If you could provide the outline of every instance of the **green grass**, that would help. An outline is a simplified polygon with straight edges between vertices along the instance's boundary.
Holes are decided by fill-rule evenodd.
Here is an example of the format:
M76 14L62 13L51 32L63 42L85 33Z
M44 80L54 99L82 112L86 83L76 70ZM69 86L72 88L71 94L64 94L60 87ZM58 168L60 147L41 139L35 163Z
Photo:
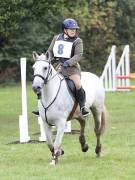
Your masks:
M45 143L32 143L22 144L16 143L19 139L18 117L21 112L21 89L19 85L14 87L0 87L0 179L3 180L57 180L131 180L135 179L135 110L134 112L135 104L135 92L111 93L106 93L106 105L108 112L108 118L107 129L102 139L103 151L101 158L97 159L94 152L96 140L93 130L93 120L91 116L87 121L86 138L90 147L89 151L85 154L81 152L80 145L78 141L78 134L65 134L62 146L66 153L60 158L59 164L55 167L49 167L50 153ZM39 134L39 129L37 119L32 116L31 111L36 108L36 98L29 84L27 89L28 95L28 107L29 129L29 133L32 140L38 140ZM72 124L73 128L79 128L79 126L75 120Z

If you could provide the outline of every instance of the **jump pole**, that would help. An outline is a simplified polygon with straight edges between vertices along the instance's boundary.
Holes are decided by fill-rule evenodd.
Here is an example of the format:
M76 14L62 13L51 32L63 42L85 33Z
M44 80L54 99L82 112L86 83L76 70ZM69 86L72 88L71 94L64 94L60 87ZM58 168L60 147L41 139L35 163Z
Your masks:
M116 78L121 79L135 79L135 73L132 73L128 75L120 75L116 76ZM117 89L120 90L135 90L135 86L118 86Z
M40 134L39 141L44 142L46 141L46 136L45 132L42 118L39 116L38 117L38 122L40 129Z
M122 87L117 87L118 90L124 90L122 89L129 90L135 90L135 86L120 86Z
M19 122L20 138L20 143L26 143L30 140L30 136L28 134L28 123L27 108L27 101L26 86L26 58L22 58L20 59L21 75L21 79L22 95L22 115L19 116Z
M116 78L121 79L135 79L135 75L129 74L131 75L120 75L116 76Z

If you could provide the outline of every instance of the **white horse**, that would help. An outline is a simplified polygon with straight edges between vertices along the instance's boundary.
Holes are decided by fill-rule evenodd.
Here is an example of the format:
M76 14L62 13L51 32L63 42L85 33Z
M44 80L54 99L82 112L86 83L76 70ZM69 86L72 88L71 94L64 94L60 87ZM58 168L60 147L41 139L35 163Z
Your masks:
M33 57L35 61L33 67L34 73L34 77L32 87L35 93L37 93L40 98L38 105L40 115L44 123L44 127L46 135L47 141L48 146L52 154L52 160L50 164L55 165L58 161L58 157L65 153L61 148L62 139L64 134L65 125L67 120L70 120L69 117L70 116L74 106L74 99L67 88L67 84L63 76L55 70L50 61L47 54L48 53L39 55L35 52L33 52ZM97 156L100 156L101 150L100 136L103 132L105 128L105 111L104 102L105 94L103 86L101 80L95 75L91 73L87 72L82 72L82 78L81 76L82 85L86 93L86 105L91 111L93 115L95 124L95 132L97 140L95 151ZM88 146L85 141L84 131L85 127L85 120L80 114L80 110L78 106L73 114L72 119L76 119L79 121L81 129L80 130L80 135L79 139L83 153L88 150ZM57 133L54 141L53 141L51 129L52 125L56 125Z

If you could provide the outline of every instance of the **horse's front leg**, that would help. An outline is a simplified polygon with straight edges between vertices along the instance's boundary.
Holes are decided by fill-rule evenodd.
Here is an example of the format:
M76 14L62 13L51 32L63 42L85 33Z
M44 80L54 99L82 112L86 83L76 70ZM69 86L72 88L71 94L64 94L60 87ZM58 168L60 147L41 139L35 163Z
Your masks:
M47 144L53 156L54 152L53 144L52 131L52 127L50 126L45 122L44 123L44 127L46 138Z
M52 160L51 165L56 165L58 162L58 158L59 156L64 154L64 152L61 148L62 139L63 137L66 124L66 120L57 120L60 122L56 125L57 131L57 132L53 147L54 148L54 152Z
M83 152L87 152L89 148L88 144L86 144L85 135L84 136L85 130L85 120L80 118L81 119L76 119L79 121L80 125L80 132L79 141L81 145L81 148Z

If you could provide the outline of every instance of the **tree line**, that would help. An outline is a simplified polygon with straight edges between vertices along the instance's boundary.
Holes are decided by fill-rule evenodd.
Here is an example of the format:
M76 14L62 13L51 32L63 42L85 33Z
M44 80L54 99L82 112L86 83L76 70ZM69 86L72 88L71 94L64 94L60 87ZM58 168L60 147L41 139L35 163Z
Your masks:
M119 47L118 56L121 52L124 45L129 44L131 51L131 60L132 70L135 70L135 55L134 51L135 43L134 39L135 37L135 0L79 0L75 1L71 0L8 0L0 0L0 82L9 81L17 81L20 79L19 70L19 61L20 57L27 57L28 61L28 69L27 67L28 75L29 80L31 76L32 55L32 51L44 52L47 50L50 43L54 35L62 32L61 27L62 22L66 18L72 18L76 19L80 27L80 36L83 40L84 44L84 56L82 62L81 60L82 69L90 71L100 75L106 62L108 56L111 48L114 44Z

